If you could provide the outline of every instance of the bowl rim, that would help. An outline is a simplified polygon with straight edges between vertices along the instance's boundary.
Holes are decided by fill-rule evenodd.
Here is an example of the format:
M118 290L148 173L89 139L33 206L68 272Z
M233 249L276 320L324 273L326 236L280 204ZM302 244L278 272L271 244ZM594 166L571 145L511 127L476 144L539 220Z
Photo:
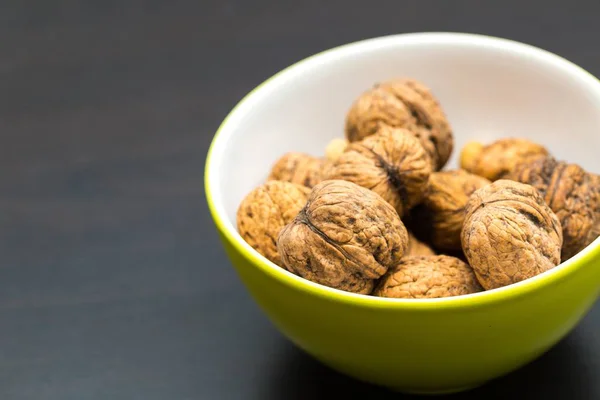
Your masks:
M215 173L213 161L217 152L224 148L229 136L229 132L233 132L236 121L251 110L252 106L271 91L309 69L316 67L322 63L334 60L344 55L360 53L365 50L401 44L435 44L467 45L489 47L533 58L543 63L548 63L568 74L582 81L591 88L600 103L600 81L588 71L559 55L532 45L510 39L486 35L460 32L413 32L374 37L360 40L327 49L300 60L272 75L249 92L236 104L222 121L213 138L206 157L204 178L205 194L210 213L217 228L228 242L257 268L279 282L297 290L329 300L363 307L429 311L470 307L477 307L515 299L550 286L559 284L561 280L587 265L594 259L600 259L600 237L570 259L549 270L534 277L503 287L466 295L433 299L408 299L386 298L349 292L313 282L292 273L268 260L246 243L233 225L228 223L225 208L214 199L213 184Z

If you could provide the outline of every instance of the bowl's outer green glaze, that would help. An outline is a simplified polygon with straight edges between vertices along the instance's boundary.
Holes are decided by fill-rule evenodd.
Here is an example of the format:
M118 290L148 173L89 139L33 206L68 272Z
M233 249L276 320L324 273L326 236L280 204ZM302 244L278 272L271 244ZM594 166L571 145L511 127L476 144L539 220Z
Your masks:
M254 261L221 233L221 238L227 253L245 285L261 308L279 330L298 346L325 364L357 379L407 392L428 393L452 392L479 385L519 368L544 353L568 333L591 308L599 294L600 263L591 256L581 260L581 269L549 285L541 285L523 295L511 295L497 301L481 304L474 300L468 305L452 307L426 308L375 307L314 294L264 272Z
M326 105L342 112L351 93L364 83L355 82L360 75L365 83L386 68L405 67L411 59L414 72L424 69L451 101L460 141L479 136L480 127L508 124L514 118L512 125L534 140L543 138L558 151L581 156L588 164L597 157L592 143L598 143L600 85L596 79L580 68L546 52L505 40L462 34L405 35L345 46L287 69L257 88L238 104L223 123L211 146L206 163L205 189L209 208L228 256L251 295L277 328L295 344L326 365L357 379L405 392L445 393L474 387L519 368L544 353L574 328L595 302L600 292L600 239L576 256L554 270L514 285L478 294L454 298L421 300L385 299L342 292L306 281L272 264L247 245L235 231L231 212L243 190L247 190L266 169L271 158L286 148L290 136L306 146L326 139L315 132L307 121L318 121L334 129L337 124L319 111ZM312 137L280 135L280 125L293 119L296 133L312 132ZM508 84L515 91L517 78L522 86L519 98L525 98L515 110L513 94L500 94ZM496 78L479 80L486 93L478 93L478 85L469 85L475 72ZM481 107L487 113L465 116L458 104L471 109ZM548 135L548 116L555 116L551 124L562 124L556 135ZM247 156L245 149L267 139L272 142ZM473 73L460 72L475 60ZM298 95L306 97L313 106L306 108ZM578 113L564 112L565 103L575 108ZM484 101L477 100L488 92L495 93ZM432 57L433 62L424 62L420 55ZM571 141L561 133L570 129ZM440 79L453 72L453 79ZM346 92L349 83L357 87ZM555 93L564 93L559 102ZM395 61L391 65L377 60ZM591 144L582 147L582 140Z

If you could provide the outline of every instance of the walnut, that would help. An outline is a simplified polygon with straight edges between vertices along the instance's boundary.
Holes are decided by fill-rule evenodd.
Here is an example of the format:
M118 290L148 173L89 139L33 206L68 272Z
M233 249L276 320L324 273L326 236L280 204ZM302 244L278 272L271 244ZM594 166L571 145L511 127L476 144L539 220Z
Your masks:
M279 235L278 246L285 268L291 272L311 281L337 289L364 294L370 294L377 280L392 266L397 264L406 251L408 242L407 231L393 207L374 192L347 181L337 180L326 180L313 187L305 206L291 223L286 226Z
M348 140L341 138L337 138L330 141L326 147L325 152L326 159L330 161L334 161L338 159L343 153L346 148L348 144Z
M322 174L325 160L320 158L315 157L305 153L297 152L288 152L278 159L273 166L267 180L280 180L303 185L307 187L311 188L322 180Z
M345 126L346 137L352 142L361 140L375 133L383 126L408 129L418 137L422 145L429 155L433 170L441 170L450 158L454 145L453 133L447 118L438 101L434 96L429 88L414 79L394 79L377 84L360 95L351 106L346 117Z
M503 178L515 168L518 164L529 162L537 158L542 158L549 154L546 148L529 140L520 138L504 138L486 145L474 141L466 144L461 152L460 159L460 166L467 171L486 178L493 181Z
M429 246L415 237L409 230L408 235L408 247L406 252L406 256L432 255L436 255L436 252Z
M431 174L423 203L415 208L411 214L411 220L410 227L416 231L420 237L424 238L435 247L440 250L461 250L460 236L464 220L464 209L472 193L481 188L491 183L489 180L462 170L453 170L451 171L436 172Z
M347 114L345 124L345 130L346 138L351 142L358 141L378 131L380 127L385 126L413 129L415 125L415 121L408 106L386 88L375 85L374 87L364 92L355 100Z
M561 260L566 261L587 246L598 237L600 220L600 183L598 177L588 173L577 164L572 164L557 160L550 156L527 163L519 165L507 178L534 186L544 196L544 200L557 215L561 223L563 235L563 242Z
M514 181L501 179L474 192L466 206L466 216L461 236L463 250L481 285L487 290L509 285L527 279L551 269L560 263L560 251L563 240L561 226L558 218L546 204L541 194L532 186Z
M367 137L360 141L349 144L345 151L331 166L325 176L326 179L340 179L350 181L377 193L394 206L400 217L422 200L431 170L430 159L417 139L407 130L387 127L383 127L375 134Z
M600 210L596 209L595 215L596 215L594 224L590 232L590 236L595 239L592 239L593 242L597 237L600 237ZM591 181L591 185L598 189L595 193L596 196L600 196L600 175L592 173L589 174ZM596 204L600 203L598 197L595 197Z
M381 279L373 293L376 296L398 298L438 298L458 296L481 292L482 288L478 282L472 268L457 258L445 255L435 256L405 256L401 262L389 270Z
M241 202L237 211L237 225L238 231L244 240L262 255L274 263L281 266L282 264L278 251L276 241L281 229L293 220L305 204L310 190L304 186L288 182L278 181L269 181L252 190Z

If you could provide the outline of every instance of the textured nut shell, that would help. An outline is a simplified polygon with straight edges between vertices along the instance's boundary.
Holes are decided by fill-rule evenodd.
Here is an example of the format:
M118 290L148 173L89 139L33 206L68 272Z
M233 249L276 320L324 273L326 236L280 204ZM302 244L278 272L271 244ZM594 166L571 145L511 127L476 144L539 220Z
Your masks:
M377 280L392 266L397 264L406 251L408 242L407 231L394 209L377 194L350 182L338 180L330 180L322 182L313 188L306 205L296 218L281 231L278 242L278 246L285 268L291 272L311 281L334 288L357 293L370 294Z
M518 166L508 178L534 186L544 197L545 201L556 214L561 222L563 234L562 261L566 261L594 241L598 234L598 228L600 213L600 185L597 177L588 173L579 166L556 160L552 156L551 156Z
M453 133L448 120L439 102L434 96L431 90L422 83L413 79L399 79L381 83L381 87L388 88L395 96L403 101L410 110L415 120L415 127L414 132L420 140L423 146L430 155L434 164L434 170L441 170L446 164L452 153L454 145Z
M326 159L330 161L334 161L338 159L342 155L346 148L349 142L345 139L340 138L336 138L331 140L326 147L325 151L325 155Z
M383 126L408 129L418 137L431 159L433 170L440 170L447 162L452 152L454 145L453 135L449 122L438 101L425 85L413 79L396 79L379 83L359 96L351 107L347 115L345 128L348 141L357 141L375 133Z
M595 221L593 226L589 233L587 241L591 243L597 239L600 235L600 175L589 173L591 181L591 185L595 188L594 192L594 196L592 201L598 206L595 210Z
M254 189L242 200L237 211L237 224L238 232L247 243L268 259L278 265L282 264L278 251L276 241L281 229L292 221L305 204L310 190L304 186L282 181L269 181Z
M547 156L548 152L546 148L538 144L522 138L504 138L483 146L480 143L474 142L467 143L461 152L460 161L460 166L467 171L486 178L492 181L505 178L507 174L513 171L518 164L529 162L535 159Z
M288 152L281 157L274 163L267 180L276 180L289 182L299 184L311 188L321 181L324 164L324 160L304 153L296 152Z
M374 135L369 136L361 141L352 143L347 147L344 153L328 169L325 179L340 179L349 181L376 192L393 206L401 217L409 210L421 201L431 172L431 165L428 155L415 137L408 130L383 127Z
M359 141L375 133L383 126L406 128L410 129L415 126L415 122L410 110L404 103L387 90L376 86L361 94L352 105L346 117L345 126L345 130L346 138L351 142Z
M540 193L532 186L509 180L499 180L474 192L465 208L466 216L461 235L463 250L481 285L487 290L509 285L529 278L551 269L560 263L560 251L562 244L562 232L559 219L546 204Z
M419 237L424 237L438 249L443 250L458 250L462 249L460 237L465 215L465 207L472 193L481 188L491 183L488 179L461 170L434 172L430 177L428 187L422 204L415 208L411 215L414 222L410 225L419 230Z
M429 246L417 238L409 231L408 234L408 246L406 256L421 256L436 255L436 252Z
M373 293L375 296L398 298L444 298L481 292L482 288L478 282L472 268L457 258L445 255L436 256L405 256L400 263L388 271L381 279Z

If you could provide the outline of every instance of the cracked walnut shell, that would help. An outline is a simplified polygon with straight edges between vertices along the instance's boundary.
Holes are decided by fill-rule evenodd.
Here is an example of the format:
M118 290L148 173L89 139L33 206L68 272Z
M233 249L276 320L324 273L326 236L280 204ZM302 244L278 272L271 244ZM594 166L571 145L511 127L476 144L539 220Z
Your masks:
M381 279L373 293L376 296L383 297L416 299L421 298L440 298L457 296L480 292L482 289L471 267L457 258L445 255L435 256L408 256L403 258L401 262L388 271Z
M326 286L355 293L370 294L377 280L392 266L397 264L406 251L408 240L407 231L394 209L376 193L350 182L338 180L326 180L313 187L305 206L291 223L281 231L278 241L278 248L284 265L289 271L306 279Z
M600 218L600 183L597 176L588 173L578 165L555 160L551 155L517 167L507 178L534 186L544 197L545 201L556 214L561 222L563 237L563 242L561 260L566 261L594 241L599 236Z
M280 181L269 181L257 187L247 194L240 204L237 211L237 230L245 241L262 255L277 265L282 266L276 243L278 235L283 227L292 221L305 204L310 190L301 185Z
M546 148L529 140L520 138L503 138L489 144L485 145L478 142L469 142L462 149L460 157L460 166L467 171L486 178L491 181L501 179L511 172L521 163L526 163L536 159L545 157L549 154Z
M423 202L411 212L411 227L421 236L439 250L458 250L462 249L460 237L465 215L464 209L472 193L481 188L491 183L489 180L462 170L436 172L431 174Z
M375 192L392 205L401 217L422 200L431 170L431 164L428 156L418 140L408 130L384 127L375 134L367 137L360 141L349 144L345 151L336 161L332 162L327 170L326 179L338 179L350 181Z
M276 180L289 182L299 184L311 188L321 181L325 160L315 157L305 153L297 152L288 152L279 158L273 165L267 180Z
M466 207L466 216L461 236L463 251L469 263L474 270L481 285L487 290L506 286L530 278L553 268L560 263L560 252L563 240L561 226L558 218L546 204L541 194L532 186L514 181L501 179L474 192Z
M395 79L378 83L372 88L364 92L354 101L347 114L345 124L345 131L347 139L351 142L362 140L366 137L375 133L383 126L408 129L415 134L430 157L433 170L441 170L447 162L453 150L454 144L453 133L447 118L438 101L425 85L413 79Z

